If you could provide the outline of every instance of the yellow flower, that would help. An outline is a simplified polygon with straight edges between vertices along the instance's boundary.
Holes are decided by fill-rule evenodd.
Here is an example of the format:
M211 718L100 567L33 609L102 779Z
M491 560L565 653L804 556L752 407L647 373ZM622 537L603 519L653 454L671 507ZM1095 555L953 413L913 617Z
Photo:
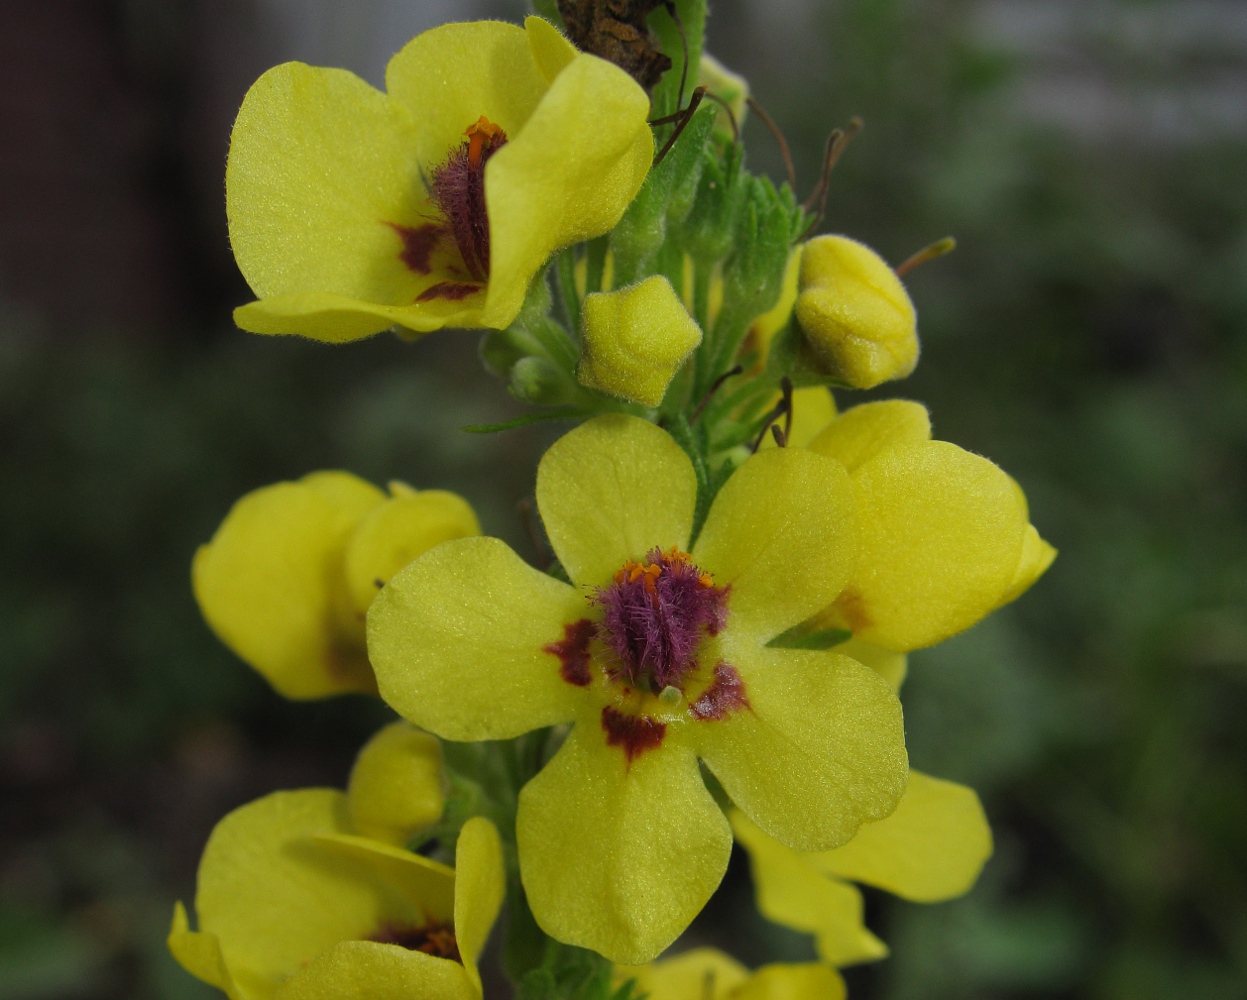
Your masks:
M915 310L904 287L894 270L868 247L845 236L818 236L806 243L800 259L800 292L795 305L796 317L820 369L855 388L864 389L909 375L917 364L919 349Z
M348 801L352 826L360 835L399 846L405 846L414 835L436 823L443 813L445 801L441 744L436 738L401 720L386 726L373 736L358 754L348 781Z
M191 932L185 908L178 902L167 944L175 957L191 974L225 991L232 1000L324 1000L331 997L367 997L371 1000L480 1000L482 989L476 964L505 895L505 875L499 837L489 820L474 818L464 825L458 841L455 870L393 846L358 836L350 824L347 796L329 788L275 793L237 809L217 823L201 860L195 906L200 930Z
M654 407L660 404L675 373L702 340L702 331L686 310L666 277L655 275L637 284L616 291L591 293L583 301L582 357L577 376L581 384L623 399Z
M865 825L846 845L827 852L803 853L791 850L766 834L738 810L729 815L737 838L749 853L760 913L772 921L815 935L818 955L824 961L838 967L885 957L888 949L863 925L861 893L850 882L860 882L884 889L914 902L937 902L968 892L992 850L991 833L977 795L969 788L912 771L906 792L895 812L883 820Z
M753 973L729 956L713 948L696 948L646 966L615 968L615 982L620 985L631 979L636 979L635 995L648 995L649 1000L842 1000L846 995L845 986L839 974L829 966L815 963L775 964L765 966Z
M826 850L848 841L862 824L892 812L908 774L899 704L891 687L869 668L838 652L770 648L766 643L827 605L848 581L857 545L852 487L843 466L805 449L762 451L743 464L720 491L690 552L697 479L688 457L664 431L635 417L603 416L585 423L556 442L539 463L536 496L549 539L573 585L530 568L501 541L487 537L450 541L432 550L395 577L369 609L368 645L383 697L401 714L447 740L505 739L544 726L574 723L557 755L521 792L516 823L521 874L532 912L547 934L629 964L651 960L687 926L720 882L730 853L732 831L700 776L700 758L742 810L775 837L802 850Z
M834 418L808 445L809 450L839 460L850 473L860 521L858 558L849 583L833 604L812 622L820 628L844 628L866 642L900 653L930 646L973 625L992 610L1022 594L1049 566L1057 553L1030 524L1026 499L1017 483L992 462L947 442L932 440L928 412L919 404L898 399L861 404Z
M259 300L235 310L238 326L261 334L291 333L336 342L368 336L394 325L421 333L447 326L504 328L516 317L530 281L555 249L609 232L641 185L654 155L646 93L619 67L576 50L545 21L529 17L524 28L492 21L445 25L415 37L389 62L384 93L346 71L288 62L265 73L248 92L234 126L226 175L230 237L238 265Z
M475 515L464 499L445 491L416 491L398 482L390 483L390 496L349 472L325 471L258 489L238 500L210 542L197 550L192 567L193 590L204 617L222 641L288 698L314 698L351 691L376 692L375 680L364 649L364 615L379 587L408 562L442 540L480 533Z

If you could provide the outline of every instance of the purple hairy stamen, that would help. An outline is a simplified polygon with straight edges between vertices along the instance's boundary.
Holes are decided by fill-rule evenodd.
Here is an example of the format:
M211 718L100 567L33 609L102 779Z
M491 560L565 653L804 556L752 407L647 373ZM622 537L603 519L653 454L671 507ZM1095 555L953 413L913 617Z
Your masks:
M467 139L453 151L445 162L433 170L430 181L431 198L443 215L468 272L475 281L488 281L490 265L490 233L485 194L485 166L494 153L508 141L502 129L482 119L486 127L482 129L479 123L469 127Z
M598 635L614 651L617 664L612 675L635 686L647 678L655 694L671 684L679 688L683 677L696 666L698 648L704 636L716 636L726 622L728 589L714 586L709 576L692 564L687 555L674 549L665 553L655 547L642 563L628 563L616 574L614 585L598 590L593 600L604 612Z

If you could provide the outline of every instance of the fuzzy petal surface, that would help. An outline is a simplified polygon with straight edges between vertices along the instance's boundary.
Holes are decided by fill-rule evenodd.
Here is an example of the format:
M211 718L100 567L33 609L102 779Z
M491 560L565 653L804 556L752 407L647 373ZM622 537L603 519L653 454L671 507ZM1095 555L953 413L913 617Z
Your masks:
M533 58L544 80L549 84L577 57L578 51L551 23L538 16L525 17L524 28L527 35Z
M647 421L625 415L607 415L591 419L556 441L542 458L537 471L536 501L552 547L572 581L581 586L605 586L625 561L641 559L652 547L687 547L696 500L696 478L689 459L669 434Z
M427 205L420 162L413 154L418 138L410 114L350 72L287 63L269 70L249 89L234 125L226 174L227 213L235 259L260 301L240 309L236 317L242 327L263 333L297 333L329 340L353 339L378 332L401 320L366 307L409 307L430 280L409 270L401 260L402 241L392 225L418 225Z
M244 991L235 983L222 954L219 940L215 934L190 931L185 907L180 901L175 904L173 920L166 942L171 954L185 970L202 981L220 989L232 1000L249 1000L253 994Z
M324 952L284 983L276 995L277 1000L414 1000L479 1000L481 993L463 966L456 962L428 955L396 945L364 941L344 941Z
M462 828L456 846L454 923L456 939L463 962L479 996L481 988L477 964L505 897L506 878L501 841L497 830L489 820L479 816L469 819Z
M646 178L655 152L648 122L649 98L630 76L618 67L592 55L580 54L559 73L520 132L491 158L486 167L486 199L491 228L491 267L488 293L482 316L485 325L503 327L518 313L533 275L557 249L604 234L614 227Z
M959 896L971 888L992 851L992 835L977 794L967 787L912 771L906 792L895 812L883 820L863 826L854 839L836 850L810 856L811 864L828 874L875 886L916 902L934 902Z
M814 934L819 958L833 965L842 966L884 958L888 953L887 947L866 928L863 921L863 902L861 894L856 888L842 881L822 876L806 856L786 847L763 832L738 810L732 810L730 819L737 838L748 851L759 911L769 920L799 931Z
M1036 528L1028 524L1024 539L1022 553L1013 578L1009 586L999 601L998 606L1002 606L1015 600L1028 590L1047 570L1051 566L1057 555L1057 550L1040 536Z
M269 681L278 692L289 698L315 698L351 691L375 691L375 683L362 646L362 625L348 620L342 573L343 552L362 510L381 503L385 495L360 479L345 473L317 473L298 482L280 483L251 492L237 501L211 541L197 550L192 567L193 591L206 620L223 642Z
M275 793L237 809L220 821L210 837L200 864L196 908L201 932L216 934L234 977L267 984L270 989L339 941L364 938L390 921L422 923L425 914L449 917L454 873L432 861L351 835L346 795L326 788Z
M907 674L907 654L897 652L854 638L834 648L835 651L850 657L869 667L881 676L894 690L898 692Z
M393 496L364 515L356 526L346 547L344 568L348 587L356 610L365 614L381 585L386 583L402 568L429 549L446 540L480 534L480 525L470 505L456 493L440 490L415 491L399 486Z
M440 164L463 140L464 129L483 115L501 127L513 142L547 92L547 84L533 58L528 34L521 27L500 21L481 21L445 24L417 35L389 60L386 71L386 89L390 98L407 111L416 133L409 157L426 172Z
M862 639L902 652L929 646L971 626L993 609L1011 584L1021 559L1028 520L1016 499L1011 479L992 462L945 442L935 441L888 448L860 466L853 474L861 525L860 561L852 581L838 600L848 627Z
M893 689L877 673L846 656L831 652L750 647L723 641L723 657L739 671L750 707L721 719L694 723L692 735L700 755L736 804L762 828L782 842L800 850L826 850L849 841L862 824L888 816L900 800L908 774L901 709Z
M435 738L402 720L380 729L361 749L350 774L347 793L352 826L357 833L376 840L399 846L406 844L414 834L436 823L443 813L444 799L441 743Z
M692 554L697 565L713 574L717 587L731 586L728 627L735 634L747 633L763 643L808 617L833 600L847 582L856 557L856 515L850 479L841 464L802 449L786 448L757 453L743 464L719 491Z
M868 460L888 448L906 444L916 444L930 440L931 428L928 411L921 404L904 400L884 400L857 405L845 411L824 427L808 444L809 449L841 462L851 473Z
M723 877L731 850L731 830L703 782L695 755L670 730L661 746L642 753L629 764L620 748L608 745L595 715L579 721L554 759L522 789L516 822L523 883L534 917L545 932L561 941L591 948L615 962L638 965L655 957L679 935L703 907Z
M504 542L487 536L445 541L399 572L375 599L368 613L368 648L383 698L405 718L446 739L469 741L510 738L531 730L573 719L584 693L560 678L558 658L542 648L563 638L563 625L583 618L588 607L583 593L525 564Z

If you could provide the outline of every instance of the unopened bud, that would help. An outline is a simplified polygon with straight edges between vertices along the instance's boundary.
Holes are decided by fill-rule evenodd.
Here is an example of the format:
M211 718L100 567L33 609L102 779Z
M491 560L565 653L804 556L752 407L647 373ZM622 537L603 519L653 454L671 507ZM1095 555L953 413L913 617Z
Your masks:
M806 243L802 256L799 293L795 315L818 365L825 373L862 390L912 373L919 355L915 310L904 287L892 268L870 248L844 236L819 236Z
M572 394L567 390L575 388L568 375L544 358L528 355L516 362L510 371L510 390L517 398L535 405L557 405L567 403Z
M580 383L622 399L654 407L659 405L675 373L701 341L702 333L665 277L657 274L637 284L611 292L588 294L582 304L582 358L576 375Z

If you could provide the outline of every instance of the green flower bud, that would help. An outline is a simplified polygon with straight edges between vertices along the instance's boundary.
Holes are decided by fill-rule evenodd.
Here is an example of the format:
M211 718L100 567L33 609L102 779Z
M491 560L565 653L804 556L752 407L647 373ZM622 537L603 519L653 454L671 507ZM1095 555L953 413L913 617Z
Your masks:
M670 382L681 365L701 341L702 333L665 277L656 275L637 284L611 292L589 294L584 298L582 309L582 358L576 375L580 383L622 399L654 407L660 404Z
M545 406L565 404L573 397L575 386L570 384L570 379L552 363L544 358L529 355L516 362L510 372L510 392L519 399L535 405Z
M847 237L827 235L811 239L803 249L796 317L817 365L825 373L861 390L911 374L920 355L914 307L896 272L871 249Z

